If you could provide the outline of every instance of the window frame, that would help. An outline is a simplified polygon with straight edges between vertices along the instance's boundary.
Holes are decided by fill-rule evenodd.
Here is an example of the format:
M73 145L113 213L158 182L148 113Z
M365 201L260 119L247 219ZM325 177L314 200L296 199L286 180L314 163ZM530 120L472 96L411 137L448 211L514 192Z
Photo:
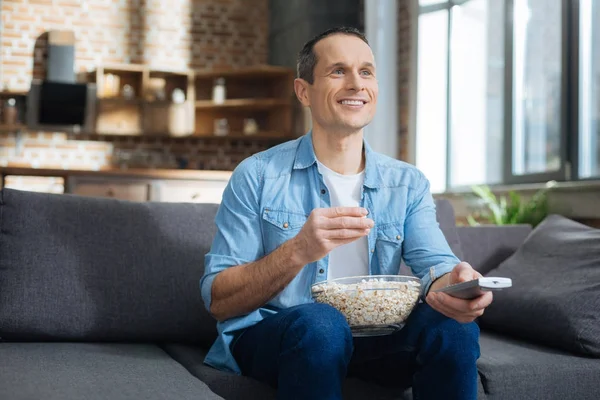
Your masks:
M513 173L513 71L514 29L513 19L514 0L505 0L504 20L504 58L505 68L504 75L503 128L504 136L502 152L502 183L487 184L491 187L524 184L542 184L553 179L560 182L598 181L600 176L579 177L579 167L580 156L579 151L580 134L579 129L579 68L580 56L579 52L580 16L579 0L561 0L561 93L560 116L560 168L556 171L518 175ZM447 62L446 69L448 76L448 84L446 90L446 151L445 192L453 192L468 189L461 185L451 186L451 127L452 106L451 101L451 80L452 8L467 3L472 0L447 0L446 2L425 6L416 5L417 14L415 20L418 32L419 17L423 14L448 9ZM418 66L415 61L415 81L412 100L416 101L418 90L416 83L416 75L418 75ZM418 111L415 106L413 114L412 130L416 135L416 118ZM412 45L418 45L417 36ZM414 139L414 147L418 139L415 135Z

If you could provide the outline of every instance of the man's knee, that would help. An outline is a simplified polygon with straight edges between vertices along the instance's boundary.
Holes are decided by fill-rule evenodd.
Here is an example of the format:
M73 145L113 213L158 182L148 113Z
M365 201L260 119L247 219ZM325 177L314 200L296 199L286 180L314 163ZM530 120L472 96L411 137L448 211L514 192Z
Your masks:
M434 358L438 358L445 363L456 365L475 362L480 357L479 338L480 331L479 326L475 322L467 323L460 323L450 318L446 318L433 327L426 337L427 346L426 352L435 353L436 355L431 354Z
M337 309L325 304L313 303L295 307L288 315L286 319L286 331L284 337L284 347L289 348L301 346L304 354L313 359L317 358L323 361L343 360L349 362L353 349L353 341L351 331L345 318Z

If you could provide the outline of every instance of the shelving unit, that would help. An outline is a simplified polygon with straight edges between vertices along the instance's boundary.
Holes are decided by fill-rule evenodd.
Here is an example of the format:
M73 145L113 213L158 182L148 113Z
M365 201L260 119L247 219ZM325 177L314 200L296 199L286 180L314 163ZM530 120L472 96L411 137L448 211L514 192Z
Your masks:
M96 118L94 131L82 134L97 137L138 136L154 136L229 139L242 139L262 141L289 140L304 132L295 132L294 115L295 98L293 88L294 70L275 66L258 66L236 69L225 69L172 71L134 64L108 64L99 66L93 71L80 73L77 79L81 82L96 83L97 90ZM212 98L214 82L221 77L225 80L226 98L222 103L215 103ZM216 122L227 119L228 132L216 134ZM249 120L256 122L257 130L251 134L243 133ZM6 126L0 124L0 132L11 130L26 129L25 125ZM180 99L174 101L175 90ZM127 84L129 91L124 89Z
M241 69L201 71L196 71L194 88L196 96L195 109L195 136L213 136L215 132L215 125L218 120L226 120L229 128L228 136L242 136L244 131L244 121L251 119L257 123L258 129L257 136L289 138L294 137L292 116L293 94L293 70L287 68L272 66L258 66ZM220 104L215 103L211 100L214 82L222 77L225 81L226 93L226 100Z
M258 66L240 69L181 71L156 70L142 65L104 65L88 74L88 81L98 85L98 103L96 133L108 135L160 135L194 137L224 137L237 138L241 137L280 138L285 139L293 137L292 127L293 71L287 68L272 66ZM225 79L226 99L223 103L215 103L212 98L213 86L218 77ZM244 123L251 118L257 125L257 132L253 135L244 135ZM228 132L225 136L217 135L215 125L220 120L227 120ZM134 96L128 99L122 96L124 84L133 87ZM172 99L174 90L178 90L185 100L177 105Z
M0 91L0 133L17 133L26 129L25 118L27 93L19 91ZM16 115L13 113L15 120L10 120L13 119L4 113L6 113L7 101L10 99L15 99Z

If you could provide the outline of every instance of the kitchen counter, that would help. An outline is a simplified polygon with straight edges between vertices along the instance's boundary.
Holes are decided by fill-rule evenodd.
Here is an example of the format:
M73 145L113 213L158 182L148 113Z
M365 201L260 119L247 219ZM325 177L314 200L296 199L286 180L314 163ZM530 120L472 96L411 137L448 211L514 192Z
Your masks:
M162 179L175 180L228 180L231 175L231 171L196 170L174 169L151 169L133 168L129 169L109 168L98 170L49 169L45 168L16 167L0 167L0 174L3 176L11 175L28 176L46 176L61 177L78 176L95 177L128 178Z

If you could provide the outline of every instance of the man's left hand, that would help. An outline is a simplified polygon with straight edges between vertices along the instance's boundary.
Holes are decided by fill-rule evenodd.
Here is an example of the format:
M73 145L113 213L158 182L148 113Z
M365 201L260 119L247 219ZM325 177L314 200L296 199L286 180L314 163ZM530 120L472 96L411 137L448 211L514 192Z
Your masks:
M485 309L493 301L493 294L488 292L481 296L471 300L456 298L442 292L434 293L433 291L449 285L463 282L483 277L480 273L474 270L471 265L465 262L461 262L455 266L450 273L442 276L434 281L430 287L429 293L426 297L426 301L432 308L450 318L452 318L461 323L468 323L473 321L482 315Z

